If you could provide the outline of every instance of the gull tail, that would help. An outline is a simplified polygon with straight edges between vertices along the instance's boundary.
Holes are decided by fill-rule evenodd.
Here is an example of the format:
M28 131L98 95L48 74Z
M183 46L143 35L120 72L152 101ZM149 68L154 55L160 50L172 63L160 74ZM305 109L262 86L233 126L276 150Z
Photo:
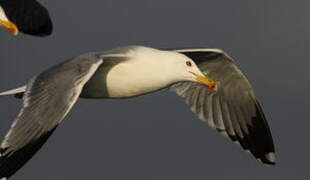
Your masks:
M9 90L2 92L0 92L0 96L14 95L16 98L22 98L24 93L26 90L26 85L24 85L24 86Z

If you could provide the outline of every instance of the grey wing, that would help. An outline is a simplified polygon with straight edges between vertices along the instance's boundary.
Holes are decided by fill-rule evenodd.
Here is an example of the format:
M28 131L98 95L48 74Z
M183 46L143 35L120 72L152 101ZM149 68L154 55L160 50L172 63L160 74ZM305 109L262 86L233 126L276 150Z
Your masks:
M192 111L198 114L199 118L204 121L208 122L209 125L213 127L221 133L229 137L234 141L238 141L243 148L250 151L256 158L267 164L275 164L275 153L273 141L269 127L261 107L247 79L236 66L232 59L227 54L220 50L214 49L194 49L190 50L175 50L191 58L198 66L202 72L217 81L217 87L215 91L210 90L205 87L192 82L184 82L176 84L171 87L178 95L185 98L187 103L191 106Z
M0 147L0 151L1 155L0 160L0 178L9 177L25 164L39 149L45 142L57 126L63 119L75 103L81 92L84 84L88 81L103 61L95 57L92 58L88 57L88 59L80 59L63 63L48 70L40 74L36 77L28 84L23 100L23 106L17 118L12 125Z

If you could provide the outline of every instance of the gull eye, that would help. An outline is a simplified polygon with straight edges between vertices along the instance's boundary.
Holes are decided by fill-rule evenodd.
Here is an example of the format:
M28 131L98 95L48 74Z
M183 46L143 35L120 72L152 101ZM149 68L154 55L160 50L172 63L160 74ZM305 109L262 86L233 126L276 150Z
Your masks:
M192 66L192 63L190 61L186 61L186 65L190 67Z

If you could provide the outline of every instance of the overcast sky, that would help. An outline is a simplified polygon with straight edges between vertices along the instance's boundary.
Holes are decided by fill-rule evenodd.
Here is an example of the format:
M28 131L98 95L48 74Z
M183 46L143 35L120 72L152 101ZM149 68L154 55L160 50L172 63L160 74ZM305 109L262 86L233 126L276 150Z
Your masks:
M24 84L34 75L57 63L85 52L106 50L123 45L143 45L160 48L191 47L221 48L230 54L250 80L262 105L271 127L277 152L278 164L273 167L266 167L236 145L199 121L180 98L167 90L136 98L124 100L90 100L80 99L62 124L39 152L11 179L36 180L100 179L117 180L221 180L225 179L238 180L261 180L309 179L309 155L310 147L308 130L310 125L308 116L309 108L309 64L310 38L309 11L310 1L302 0L297 1L285 0L264 1L225 0L195 0L93 0L83 1L79 0L53 1L42 1L48 8L54 23L54 33L49 38L39 38L23 35L15 37L9 34L4 28L0 28L0 90L4 90ZM0 102L1 123L0 132L3 137L19 110L21 101L8 97L1 97Z

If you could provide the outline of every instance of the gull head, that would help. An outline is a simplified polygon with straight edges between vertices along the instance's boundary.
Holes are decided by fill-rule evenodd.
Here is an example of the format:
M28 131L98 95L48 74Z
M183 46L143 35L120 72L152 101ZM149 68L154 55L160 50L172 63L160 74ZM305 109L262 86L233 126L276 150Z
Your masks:
M210 89L214 89L216 84L214 80L201 72L197 65L193 60L182 54L177 53L175 52L171 52L174 53L171 58L166 58L165 62L166 61L170 61L171 62L166 62L169 69L165 71L170 71L175 74L174 77L176 78L177 82L182 81L190 81L199 83L204 85Z

